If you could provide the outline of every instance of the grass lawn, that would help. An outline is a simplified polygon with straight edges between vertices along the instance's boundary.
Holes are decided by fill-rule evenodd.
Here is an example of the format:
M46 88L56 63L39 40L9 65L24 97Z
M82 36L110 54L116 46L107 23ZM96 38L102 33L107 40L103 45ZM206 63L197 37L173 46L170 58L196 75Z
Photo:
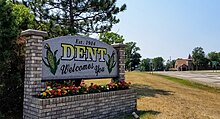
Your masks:
M136 77L135 78L131 77L130 72L127 76L126 74L126 82L130 82L132 83L131 88L135 88L136 92L140 92L137 94L141 94L137 96L140 97L140 95L144 95L144 94L146 91L145 87L144 89L143 87L144 81L140 80L137 80L142 78L144 78L135 74ZM161 112L159 112L152 110L138 110L136 113L139 115L141 119L154 119L155 116L160 113ZM89 85L92 83L101 85L103 84L107 84L112 81L110 80L112 79L109 78L105 79L97 79L85 80L85 82L88 86ZM133 114L129 114L127 115L123 115L116 118L117 119L133 119L135 118L131 115ZM148 90L148 89L146 90L150 92L148 93L151 93L155 91L153 90ZM138 102L138 107L141 107L141 104L140 106Z
M220 93L220 89L215 87L211 87L207 85L202 84L188 80L185 80L183 79L170 76L163 75L159 74L153 74L161 77L162 77L168 80L170 80L174 82L176 82L180 84L194 88L195 88L211 92L215 93L217 93L215 92Z
M144 72L126 72L126 82L132 82L131 88L135 89L137 93L137 113L141 119L147 119L164 118L168 119L177 118L201 118L208 119L212 117L220 117L219 109L220 103L213 104L213 100L220 100L220 89L213 88L208 86L182 79L173 77L155 74L151 74ZM105 84L109 83L112 79L97 79L95 80L85 80L86 84L90 85L90 83L99 84ZM132 115L128 114L129 115L123 115L118 117L117 119L134 119ZM209 110L202 110L202 108L194 108L199 105L204 108L206 107L210 106ZM201 103L197 102L200 101L207 102L205 103ZM199 100L196 102L192 101ZM205 111L203 116L203 111Z

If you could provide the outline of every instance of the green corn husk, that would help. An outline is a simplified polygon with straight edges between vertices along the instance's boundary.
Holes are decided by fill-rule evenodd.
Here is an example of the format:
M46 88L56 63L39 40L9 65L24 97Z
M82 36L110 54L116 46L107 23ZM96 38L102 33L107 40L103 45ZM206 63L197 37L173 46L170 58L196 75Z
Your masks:
M108 58L109 58L107 62L106 60L106 64L108 68L108 72L111 73L112 70L115 66L116 62L114 61L114 57L115 53L113 52L110 58L110 55L108 53Z
M51 51L47 50L47 55L48 65L49 65L51 69L55 69L55 63L53 53Z
M49 68L50 68L51 73L54 75L55 75L57 68L60 63L60 59L58 60L57 61L56 54L58 50L57 50L53 53L50 48L49 44L46 44L44 47L46 50L47 48L46 55L45 59L47 59L47 64L43 59L43 63Z

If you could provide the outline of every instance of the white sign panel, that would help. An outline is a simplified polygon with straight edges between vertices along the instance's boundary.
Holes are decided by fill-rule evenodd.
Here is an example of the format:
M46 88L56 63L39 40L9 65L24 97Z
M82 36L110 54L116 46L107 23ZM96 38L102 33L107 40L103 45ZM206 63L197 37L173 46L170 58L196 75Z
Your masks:
M42 80L71 79L75 79L98 78L117 77L118 75L117 53L116 51L112 46L98 40L92 38L81 36L63 36L61 37L54 38L44 41L43 43L42 58L43 62L42 65Z

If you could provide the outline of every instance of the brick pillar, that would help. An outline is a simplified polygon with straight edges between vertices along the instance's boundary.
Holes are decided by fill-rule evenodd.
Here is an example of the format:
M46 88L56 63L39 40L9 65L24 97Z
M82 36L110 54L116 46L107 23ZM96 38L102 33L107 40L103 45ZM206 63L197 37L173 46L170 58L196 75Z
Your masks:
M118 73L118 78L115 80L122 81L120 80L125 80L125 49L126 45L124 44L119 43L117 44L113 44L112 46L116 49L118 57L118 69L119 67L118 71L119 75Z
M26 38L26 44L25 63L25 71L24 88L24 92L23 111L23 118L31 118L35 115L31 115L31 108L33 108L33 103L35 103L34 98L33 96L38 94L40 92L45 88L45 83L43 82L41 82L42 74L42 42L47 35L47 32L29 29L21 32L21 36L25 36Z

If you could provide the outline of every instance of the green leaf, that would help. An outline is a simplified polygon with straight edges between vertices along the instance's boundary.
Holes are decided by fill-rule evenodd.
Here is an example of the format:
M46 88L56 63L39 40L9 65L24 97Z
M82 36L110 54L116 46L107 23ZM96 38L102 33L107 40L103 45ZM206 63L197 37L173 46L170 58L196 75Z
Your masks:
M56 69L50 68L52 74L55 75L56 71Z
M60 63L60 60L62 58L59 58L58 62L57 60L57 65L61 64Z
M42 59L43 63L48 67L50 67L49 64L46 63L42 57Z
M114 62L112 66L112 68L114 68L116 64L116 62Z
M56 56L58 50L57 49L54 53L54 56Z

